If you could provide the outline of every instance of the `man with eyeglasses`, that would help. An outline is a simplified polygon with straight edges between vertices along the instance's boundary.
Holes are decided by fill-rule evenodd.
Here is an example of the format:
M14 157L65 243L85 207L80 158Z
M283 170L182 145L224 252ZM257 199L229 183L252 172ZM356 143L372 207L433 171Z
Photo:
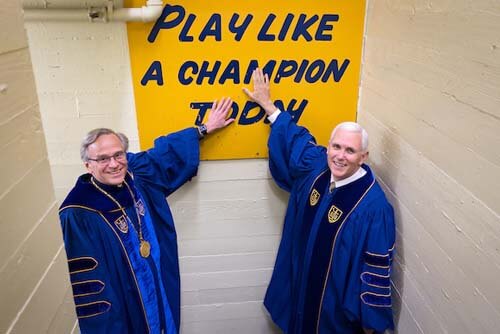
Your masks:
M77 182L61 206L59 211L77 315L81 333L178 333L180 324L180 284L176 234L173 220L166 197L196 175L199 162L199 140L205 136L232 123L235 119L226 119L232 103L231 99L227 98L213 104L206 124L157 138L153 148L143 152L135 153L128 152L128 140L125 135L103 128L90 131L84 139L80 148L81 157L88 172L78 178Z

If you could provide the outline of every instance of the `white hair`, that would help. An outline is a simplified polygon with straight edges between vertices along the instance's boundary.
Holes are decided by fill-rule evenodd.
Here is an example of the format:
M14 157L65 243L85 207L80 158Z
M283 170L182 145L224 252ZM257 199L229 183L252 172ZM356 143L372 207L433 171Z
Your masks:
M93 130L92 130L86 134L81 143L80 150L80 155L83 162L87 162L89 158L87 154L88 147L96 141L100 136L105 135L111 134L115 135L119 139L122 144L124 152L127 152L129 143L127 136L121 133L112 130L107 128L98 128Z
M360 133L362 138L361 147L362 151L367 151L368 149L368 134L364 128L359 124L355 122L342 122L337 125L333 130L330 137L330 142L334 137L335 135L338 130L342 130L352 132Z

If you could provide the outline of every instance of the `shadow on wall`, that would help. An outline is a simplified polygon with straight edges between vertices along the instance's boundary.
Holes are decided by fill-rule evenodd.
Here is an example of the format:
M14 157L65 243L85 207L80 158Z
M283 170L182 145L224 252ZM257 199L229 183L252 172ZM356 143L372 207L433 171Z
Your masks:
M272 195L276 200L282 203L285 208L287 207L289 198L289 193L282 189L276 184L272 178L269 178L268 182L269 182ZM282 333L278 326L274 323L269 314L262 303L262 307L266 315L268 325L268 329L270 331L266 334L278 334ZM285 209L279 219L280 220L276 219L275 224L279 224L283 226L286 209ZM275 252L277 253L280 241L277 242ZM281 234L279 239L281 241ZM270 171L269 175L270 177ZM274 261L273 264L274 267ZM264 298L264 296L261 297Z
M398 333L398 327L402 306L402 299L404 288L404 279L405 261L404 246L402 216L400 205L395 193L397 188L397 184L405 180L398 180L399 174L392 173L392 174L380 172L380 173L389 177L382 179L377 174L377 178L394 210L396 229L396 240L395 253L393 257L393 266L391 275L392 285L392 299L395 329L394 333ZM383 132L380 142L381 146L377 149L381 150L380 154L382 158L378 160L385 162L377 164L372 161L369 162L374 171L379 171L384 170L386 162L399 166L399 159L398 150L393 150L390 155L390 160L386 155L385 150L391 148L398 147L398 143L394 140L394 136L389 135L388 132Z
M270 178L269 181L270 186L272 193L272 195L285 205L285 208L288 204L289 196L289 193L282 189L276 184L272 178ZM284 218L285 216L285 212L283 212L283 215L280 221L276 223L283 223Z

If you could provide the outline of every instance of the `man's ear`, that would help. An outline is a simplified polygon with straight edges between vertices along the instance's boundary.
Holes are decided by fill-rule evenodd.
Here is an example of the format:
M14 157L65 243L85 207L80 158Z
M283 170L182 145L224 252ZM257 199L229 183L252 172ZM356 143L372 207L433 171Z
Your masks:
M84 165L88 172L91 173L90 163L87 161L83 163L85 164Z
M367 160L369 155L369 151L367 151L363 153L362 158L361 164L365 163Z

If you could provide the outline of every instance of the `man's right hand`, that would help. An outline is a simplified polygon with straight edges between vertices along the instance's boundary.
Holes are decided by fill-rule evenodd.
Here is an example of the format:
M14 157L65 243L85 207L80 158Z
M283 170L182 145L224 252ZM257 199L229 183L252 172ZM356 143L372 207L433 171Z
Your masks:
M234 118L227 119L228 114L232 105L232 100L229 98L223 98L219 101L215 101L212 106L206 124L207 129L207 133L211 133L218 129L224 128L225 127L233 122L234 122Z
M271 116L277 109L271 99L270 94L270 88L268 75L263 73L262 69L256 68L252 74L252 78L254 89L253 91L249 91L247 88L243 88L243 90L248 97L253 101L259 104L263 108L267 115L267 116Z

